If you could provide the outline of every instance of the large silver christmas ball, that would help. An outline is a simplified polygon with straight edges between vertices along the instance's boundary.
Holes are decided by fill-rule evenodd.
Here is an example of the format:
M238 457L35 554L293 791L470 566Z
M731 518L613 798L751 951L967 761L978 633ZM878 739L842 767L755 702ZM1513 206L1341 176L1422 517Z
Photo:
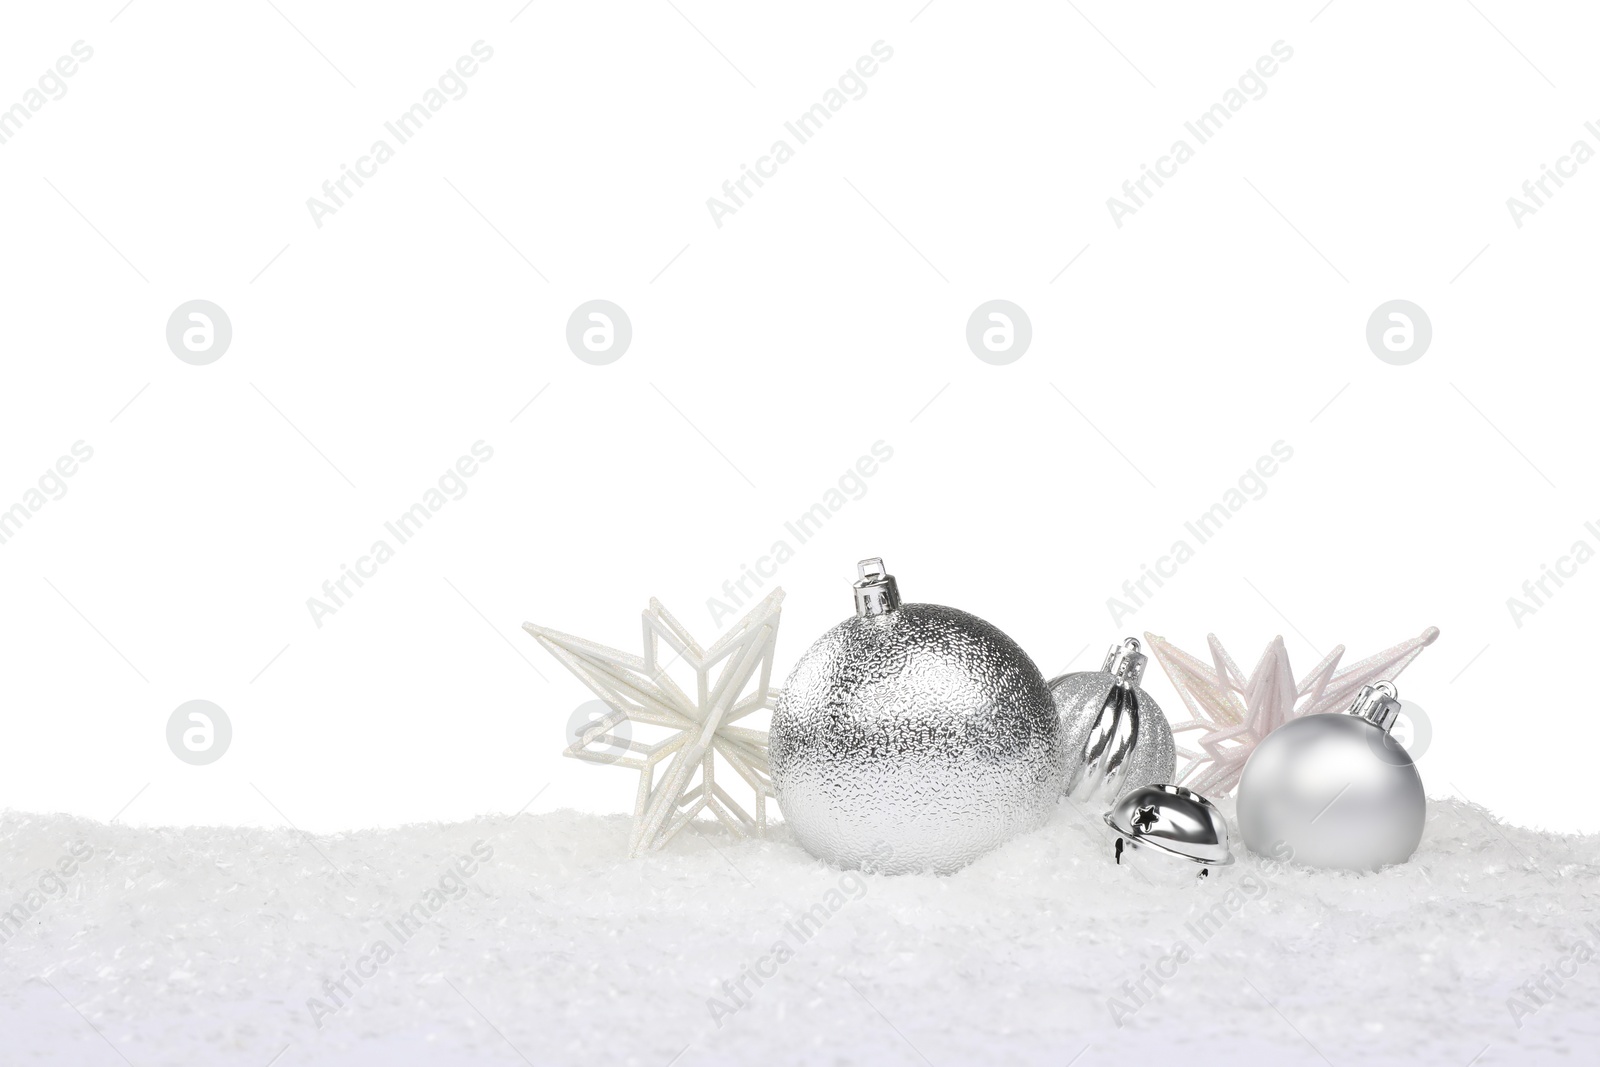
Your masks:
M1408 860L1421 840L1426 816L1426 800L1421 778L1408 753L1388 734L1400 707L1392 682L1364 687L1348 712L1309 715L1291 720L1264 737L1247 760L1238 789L1237 816L1244 845L1260 855L1325 868L1368 870Z
M1146 662L1135 637L1111 648L1100 670L1062 675L1048 683L1061 722L1066 759L1065 794L1076 803L1105 811L1132 790L1173 781L1176 770L1176 747L1170 725L1156 701L1139 686Z
M797 839L809 852L835 865L890 873L955 871L1018 833L1040 827L1052 814L1062 790L1062 764L1059 725L1044 679L1031 659L1005 633L967 612L932 604L901 604L894 582L878 560L868 560L856 588L858 614L829 630L800 658L783 689L770 725L769 758L778 804Z

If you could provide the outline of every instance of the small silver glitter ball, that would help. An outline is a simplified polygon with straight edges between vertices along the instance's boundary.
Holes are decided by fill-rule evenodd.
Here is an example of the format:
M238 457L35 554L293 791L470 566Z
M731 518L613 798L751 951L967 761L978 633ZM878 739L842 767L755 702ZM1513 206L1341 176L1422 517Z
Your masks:
M1139 686L1147 660L1140 652L1138 639L1131 637L1109 650L1101 670L1063 675L1048 683L1061 722L1066 758L1065 793L1076 803L1106 810L1132 790L1173 781L1176 769L1176 747L1171 727L1157 703Z
M1426 800L1421 778L1408 753L1388 733L1401 707L1392 681L1362 688L1348 712L1314 714L1290 720L1263 738L1247 760L1238 789L1237 814L1242 839L1248 849L1271 858L1327 868L1368 870L1408 860L1421 840L1426 816Z
M968 613L934 604L901 604L895 581L876 559L860 563L861 579L855 585L857 613L820 637L794 667L773 714L768 753L778 803L797 840L812 854L838 866L890 873L955 871L1015 835L1039 827L1052 815L1061 792L1063 764L1058 720L1042 675L1024 651L999 629Z

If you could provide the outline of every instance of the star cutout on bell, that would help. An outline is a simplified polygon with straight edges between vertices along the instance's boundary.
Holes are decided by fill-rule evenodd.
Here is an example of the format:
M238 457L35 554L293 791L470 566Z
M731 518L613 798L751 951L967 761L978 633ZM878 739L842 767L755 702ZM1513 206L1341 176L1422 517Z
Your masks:
M1131 820L1132 825L1141 833L1147 833L1159 822L1159 815L1155 807L1147 805L1137 808Z
M769 684L783 591L777 588L706 649L655 599L642 614L644 653L641 657L530 623L523 627L612 710L582 731L564 755L640 771L629 854L658 849L705 809L737 836L763 833L767 824L766 800L774 796L767 756L767 732L739 725L740 721L775 704L780 691ZM754 793L753 812L748 812L716 781L719 764L731 769ZM609 732L622 721L664 729L666 736L652 744ZM694 673L694 694L687 693L666 671L680 661ZM663 642L674 654L664 662L661 655Z

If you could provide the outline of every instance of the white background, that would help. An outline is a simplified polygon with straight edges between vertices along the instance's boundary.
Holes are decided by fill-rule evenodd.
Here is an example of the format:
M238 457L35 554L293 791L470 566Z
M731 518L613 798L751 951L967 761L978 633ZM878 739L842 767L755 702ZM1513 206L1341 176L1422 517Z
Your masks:
M1420 767L1432 795L1461 794L1520 824L1594 831L1593 625L1600 566L1583 568L1519 629L1505 603L1600 519L1593 488L1593 255L1600 163L1590 163L1519 229L1505 203L1600 119L1592 15L1571 4L1523 11L1507 3L1156 5L736 5L687 0L611 4L317 5L112 2L8 8L0 38L0 106L11 106L79 39L95 55L0 151L5 388L0 394L0 508L12 505L79 439L95 456L0 551L5 738L0 745L0 804L140 823L251 823L325 830L561 807L627 811L631 776L558 758L568 715L588 694L519 629L529 619L635 651L639 612L655 594L707 642L719 631L705 606L880 439L894 456L775 577L787 590L779 672L848 610L855 560L885 555L907 598L959 605L1003 627L1050 673L1089 665L1113 639L1151 630L1198 654L1215 631L1246 670L1280 632L1300 673L1340 642L1352 662L1437 624L1443 635L1400 679L1436 731ZM495 457L321 629L305 604L480 439ZM1281 439L1294 458L1136 615L1115 625L1105 604ZM480 39L495 52L455 99L319 229L305 206ZM1294 58L1135 215L1114 226L1105 204L1282 39ZM716 227L705 205L881 39L894 56L743 208ZM633 346L610 367L581 363L563 341L568 314L593 297L618 302L633 320ZM1416 301L1433 320L1433 346L1409 367L1380 363L1363 338L1372 309L1395 297ZM223 359L199 368L176 360L163 336L172 309L199 297L226 308L235 336ZM235 738L220 762L191 768L166 749L167 716L196 697L227 709ZM963 338L968 315L993 297L1027 309L1033 346L1008 367L980 363ZM1174 713L1178 699L1153 664L1149 688Z

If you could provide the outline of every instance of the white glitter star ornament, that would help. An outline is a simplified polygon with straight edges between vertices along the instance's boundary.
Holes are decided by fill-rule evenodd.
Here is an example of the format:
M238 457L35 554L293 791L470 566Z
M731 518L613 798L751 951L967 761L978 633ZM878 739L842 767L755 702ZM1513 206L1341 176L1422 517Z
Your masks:
M1179 784L1211 797L1229 794L1236 787L1248 757L1260 741L1287 720L1314 713L1345 710L1361 686L1396 677L1440 632L1430 626L1418 636L1336 671L1345 646L1336 647L1296 685L1281 634L1270 643L1252 674L1247 678L1213 634L1207 636L1213 662L1209 665L1169 644L1164 638L1145 633L1148 645L1194 718L1171 726L1174 735L1201 730L1200 752L1178 748L1178 755L1190 761L1179 770Z
M767 755L767 732L736 724L756 712L774 707L780 691L769 684L783 592L777 588L708 648L702 648L679 622L654 598L642 615L644 656L637 656L527 622L523 627L612 710L588 726L564 755L640 771L629 854L659 849L705 808L739 837L762 833L766 827L766 800L774 796ZM719 756L754 791L753 814L746 811L715 780ZM666 738L648 744L610 730L624 721L667 730ZM680 659L695 675L695 692L691 697L666 672ZM663 643L676 654L663 663L660 653Z

